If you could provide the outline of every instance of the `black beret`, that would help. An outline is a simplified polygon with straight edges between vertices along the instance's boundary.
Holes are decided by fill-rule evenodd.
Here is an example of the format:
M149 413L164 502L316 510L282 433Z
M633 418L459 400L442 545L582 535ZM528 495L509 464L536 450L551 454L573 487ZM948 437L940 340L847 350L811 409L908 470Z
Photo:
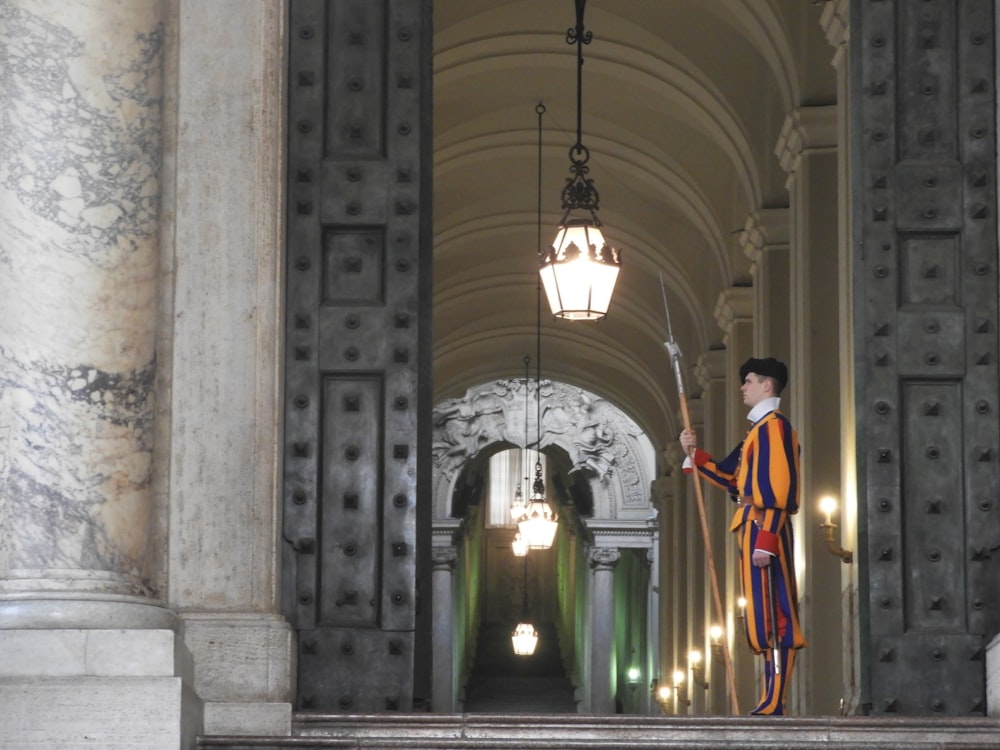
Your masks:
M740 368L740 383L744 381L748 373L754 373L760 376L773 378L777 383L779 392L784 389L788 381L788 371L786 365L773 357L766 358L749 358Z

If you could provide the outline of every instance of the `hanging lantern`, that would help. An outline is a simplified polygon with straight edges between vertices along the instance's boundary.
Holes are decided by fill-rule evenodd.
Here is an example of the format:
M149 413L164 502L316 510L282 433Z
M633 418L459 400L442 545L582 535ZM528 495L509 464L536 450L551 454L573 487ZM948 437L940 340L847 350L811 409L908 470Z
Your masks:
M535 468L535 476L532 495L529 501L526 515L518 524L520 534L529 549L548 549L552 547L558 525L558 518L546 501L544 495L545 491L541 463L537 462Z
M520 622L516 627L511 636L514 652L517 655L529 656L533 654L536 648L539 635L537 631L532 624L525 622Z
M522 494L520 482L516 488L514 498L511 504L510 509L512 520L516 523L522 519L527 514L527 505Z
M607 314L621 265L619 251L608 245L596 217L568 219L560 226L553 245L542 256L539 272L553 316L571 320L599 320Z
M512 550L515 557L523 557L527 555L528 549L526 541L522 538L521 534L517 531L512 543Z
M589 175L589 151L582 143L582 87L583 45L591 42L593 34L584 27L584 12L586 0L576 0L576 26L568 30L566 41L577 46L577 127L576 142L570 149L570 176L566 180L560 197L564 213L555 241L546 251L539 247L539 272L552 313L556 317L571 320L601 320L607 313L621 266L621 253L606 241L597 214L600 198L593 180Z

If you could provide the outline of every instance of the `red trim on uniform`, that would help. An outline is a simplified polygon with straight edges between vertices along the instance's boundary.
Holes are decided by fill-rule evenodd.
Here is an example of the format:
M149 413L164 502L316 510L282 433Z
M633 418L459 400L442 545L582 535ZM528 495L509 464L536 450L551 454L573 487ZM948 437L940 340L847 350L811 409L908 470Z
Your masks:
M779 550L779 536L764 529L759 529L757 535L755 543L755 550L762 550L776 556Z

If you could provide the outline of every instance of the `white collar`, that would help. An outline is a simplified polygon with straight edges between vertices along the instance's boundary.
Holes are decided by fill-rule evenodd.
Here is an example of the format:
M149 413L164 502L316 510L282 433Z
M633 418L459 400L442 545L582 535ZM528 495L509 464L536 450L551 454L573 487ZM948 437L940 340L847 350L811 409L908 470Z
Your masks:
M754 424L769 413L778 409L780 404L780 397L770 397L763 400L753 407L747 415L747 420Z

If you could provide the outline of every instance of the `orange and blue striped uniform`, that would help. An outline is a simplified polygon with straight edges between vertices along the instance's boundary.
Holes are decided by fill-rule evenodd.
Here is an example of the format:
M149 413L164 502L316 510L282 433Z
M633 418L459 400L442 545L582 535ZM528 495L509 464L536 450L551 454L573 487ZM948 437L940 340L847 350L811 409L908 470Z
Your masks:
M701 474L712 483L729 493L738 504L730 529L738 534L740 553L740 577L743 594L748 603L744 620L747 640L752 651L766 655L764 695L755 713L782 713L784 696L794 660L794 651L807 645L798 621L793 535L790 517L798 512L800 491L799 482L800 452L797 434L786 417L777 411L771 411L753 424L744 441L722 461L716 463L705 451L695 450L694 461ZM768 568L752 565L753 550L764 550L774 556L776 605L782 663L779 670L782 679L776 681L772 663L772 631L768 601Z

